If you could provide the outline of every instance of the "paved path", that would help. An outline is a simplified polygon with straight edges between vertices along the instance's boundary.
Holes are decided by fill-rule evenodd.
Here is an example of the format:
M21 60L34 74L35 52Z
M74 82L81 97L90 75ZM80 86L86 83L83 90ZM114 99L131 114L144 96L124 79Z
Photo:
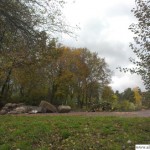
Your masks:
M47 116L45 115L52 116L113 116L128 117L150 117L150 110L140 110L142 111L127 112L78 112L62 113L54 113L38 114L31 114L28 116L32 115L33 116L37 115L42 116Z

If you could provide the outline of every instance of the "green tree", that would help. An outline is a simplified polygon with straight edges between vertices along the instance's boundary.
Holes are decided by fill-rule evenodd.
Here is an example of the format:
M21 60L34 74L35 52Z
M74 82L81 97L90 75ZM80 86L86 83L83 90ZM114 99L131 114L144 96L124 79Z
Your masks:
M44 31L46 31L48 35L52 36L53 35L58 32L60 33L64 32L67 33L71 33L68 26L65 22L62 16L62 8L65 3L63 0L47 0L43 1L35 0L7 0L1 0L0 5L0 51L3 47L5 50L5 43L9 34L13 35L14 42L16 38L22 37L24 38L24 42L27 42L27 45L32 44L33 46L34 41L39 39L39 32Z
M42 39L38 41L34 48L32 47L33 48L32 51L28 49L26 45L23 43L24 39L22 38L17 38L15 42L10 38L14 35L10 34L10 35L7 39L8 40L6 44L5 42L6 48L6 49L1 52L0 59L0 75L1 73L0 80L0 101L7 101L7 99L9 99L10 94L9 90L11 90L10 87L10 83L12 87L13 85L13 78L12 80L13 73L15 70L20 68L20 69L28 67L31 65L36 64L40 63L39 62L37 55L39 53L39 49L42 49L42 46L47 42ZM41 44L42 43L44 44Z
M84 103L87 107L88 104L95 103L99 102L101 95L103 86L109 83L110 79L111 73L104 59L99 57L97 53L93 53L91 52L87 49L77 49L76 53L80 55L78 56L79 64L79 72L77 80L78 82L78 100L80 101L81 105L81 107Z
M150 108L150 91L145 91L147 92L142 92L142 105L146 107L146 108Z
M131 88L127 88L127 90L126 88L122 94L122 100L128 100L129 102L133 102L134 103L135 102L134 93L132 89Z
M103 101L111 102L113 98L114 94L114 92L110 86L106 86L103 88L102 97Z
M117 89L115 93L115 94L118 98L119 101L123 100L122 99L122 95Z
M138 19L138 23L137 24L135 23L131 24L129 29L133 32L135 36L134 39L135 43L131 43L130 46L133 51L136 55L138 59L138 61L131 58L130 57L130 61L134 63L136 66L136 68L129 70L133 73L136 73L141 75L144 82L145 86L147 90L150 90L150 1L148 0L135 0L136 6L132 11L133 12L135 17Z
M1 52L0 59L0 102L7 99L9 94L8 95L10 88L10 84L13 84L12 76L13 70L24 67L24 65L30 65L34 63L39 64L46 62L50 62L48 58L47 61L43 56L49 55L47 44L52 36L53 37L55 33L59 32L60 33L64 32L65 33L72 33L69 29L62 16L62 9L64 4L64 0L46 0L42 2L38 0L7 0L9 1L2 0L0 3L0 54Z
M66 47L59 47L55 46L53 46L54 52L52 49L52 56L50 53L50 63L46 68L47 73L45 74L48 74L48 79L50 87L50 96L49 98L52 103L58 102L61 103L65 103L73 100L77 101L78 106L83 107L83 105L87 105L93 101L99 101L100 96L102 87L109 82L110 75L109 72L110 71L107 67L107 65L104 59L99 58L97 54L93 53L86 49L73 49Z
M62 104L77 104L78 107L88 106L89 102L98 102L100 98L102 88L109 83L110 75L110 71L105 60L99 57L98 54L90 52L89 50L80 48L76 49L67 47L57 44L55 38L48 42L47 39L47 34L44 32L40 32L42 39L37 41L37 42L31 51L27 50L26 46L21 43L23 39L18 39L17 43L20 40L20 43L15 45L15 49L11 48L11 53L6 53L6 52L1 55L1 65L2 69L0 73L0 93L2 98L7 102L7 100L12 101L20 101L25 102L29 104L38 104L41 99L47 99L53 104L59 105ZM13 46L13 41L9 47Z

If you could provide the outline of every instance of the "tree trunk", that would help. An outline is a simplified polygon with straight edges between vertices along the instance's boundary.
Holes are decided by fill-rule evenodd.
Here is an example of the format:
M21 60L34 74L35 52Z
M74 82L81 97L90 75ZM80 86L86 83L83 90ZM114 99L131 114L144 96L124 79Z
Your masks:
M8 72L6 79L4 82L4 85L3 83L2 88L0 94L0 101L3 101L4 99L8 99L7 98L9 87L10 78L12 71L13 68L11 68Z

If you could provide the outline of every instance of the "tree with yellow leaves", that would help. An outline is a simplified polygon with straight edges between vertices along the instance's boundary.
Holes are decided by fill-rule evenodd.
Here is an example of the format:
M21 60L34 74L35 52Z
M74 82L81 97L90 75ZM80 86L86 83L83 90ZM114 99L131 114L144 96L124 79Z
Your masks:
M135 103L138 108L142 106L142 96L141 96L139 87L135 87L133 90L134 93Z

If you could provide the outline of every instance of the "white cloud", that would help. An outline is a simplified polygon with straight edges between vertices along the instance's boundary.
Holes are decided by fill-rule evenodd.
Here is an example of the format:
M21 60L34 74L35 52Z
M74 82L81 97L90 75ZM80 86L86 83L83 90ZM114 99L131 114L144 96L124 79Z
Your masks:
M67 6L65 9L64 13L69 23L74 26L77 24L81 27L81 30L78 30L76 33L78 36L77 40L74 39L64 34L60 39L60 43L61 42L68 46L75 47L85 47L92 51L95 51L99 53L100 57L105 57L106 61L110 67L114 72L111 85L115 90L123 90L124 88L131 87L139 86L143 89L145 89L139 76L121 73L115 68L119 66L125 67L132 66L128 59L131 57L135 57L133 53L129 47L129 42L131 42L133 38L133 34L128 30L129 25L136 20L130 10L134 7L134 1L128 0L76 0L74 4L71 0L67 0L68 2Z
M112 77L112 83L110 85L115 91L118 90L122 92L126 89L130 87L131 88L139 87L143 90L145 89L140 87L143 87L143 84L141 80L140 76L136 75L132 75L128 74L125 75L122 73L123 74L119 73L121 74L116 74L116 75ZM135 82L136 81L138 82Z

